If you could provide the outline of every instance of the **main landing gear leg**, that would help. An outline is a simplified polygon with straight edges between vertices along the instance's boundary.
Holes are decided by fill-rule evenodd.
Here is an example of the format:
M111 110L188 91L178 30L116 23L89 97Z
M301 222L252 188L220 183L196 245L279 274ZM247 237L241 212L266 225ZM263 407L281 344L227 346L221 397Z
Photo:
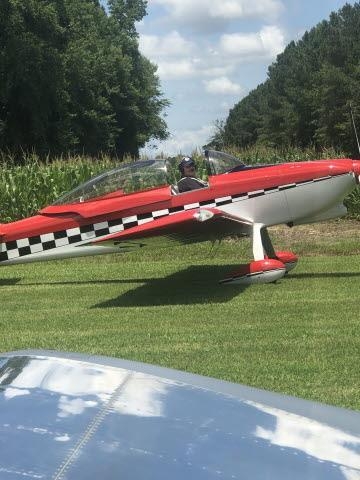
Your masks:
M254 261L247 264L240 265L238 269L232 272L224 279L219 283L232 284L239 284L248 285L258 283L271 283L283 277L285 273L295 266L298 258L290 252L275 252L270 239L267 229L263 224L256 223L251 225L249 232L252 239Z

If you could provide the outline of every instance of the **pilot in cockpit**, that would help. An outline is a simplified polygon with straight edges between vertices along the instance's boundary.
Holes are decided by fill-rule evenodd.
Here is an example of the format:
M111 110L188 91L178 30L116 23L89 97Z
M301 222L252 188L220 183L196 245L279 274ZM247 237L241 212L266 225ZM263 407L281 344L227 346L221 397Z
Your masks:
M196 165L193 159L188 156L184 156L178 166L182 177L177 183L179 193L181 193L197 189L203 188L208 186L208 184L202 180L195 177L196 171Z

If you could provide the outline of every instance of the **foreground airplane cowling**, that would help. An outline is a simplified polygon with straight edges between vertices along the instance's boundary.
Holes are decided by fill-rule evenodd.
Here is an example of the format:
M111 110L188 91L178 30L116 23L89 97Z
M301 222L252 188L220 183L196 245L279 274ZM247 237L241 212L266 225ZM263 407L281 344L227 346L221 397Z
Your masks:
M43 260L108 253L127 252L145 246L166 246L174 242L182 244L209 240L213 242L231 234L251 236L252 240L254 261L241 266L225 278L221 283L266 283L275 281L296 266L297 258L292 252L275 252L266 227L279 224L295 225L331 219L345 214L344 197L359 184L360 162L348 159L339 159L266 165L245 166L240 160L225 153L210 150L205 152L205 161L208 174L209 187L179 194L176 188L169 180L172 166L169 160L147 160L124 165L95 177L62 197L52 205L41 210L38 215L8 224L0 224L0 264L6 265Z
M290 480L354 480L360 478L360 413L184 372L118 359L60 352L34 351L20 351L0 355L0 476L2 480L50 479L63 480L185 480Z

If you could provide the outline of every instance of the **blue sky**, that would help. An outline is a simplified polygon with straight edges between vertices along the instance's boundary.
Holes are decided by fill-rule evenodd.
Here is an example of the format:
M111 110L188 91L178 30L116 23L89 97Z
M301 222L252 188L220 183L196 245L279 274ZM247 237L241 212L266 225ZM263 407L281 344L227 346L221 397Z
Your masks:
M163 152L170 155L190 153L205 144L212 134L216 120L226 119L230 108L259 84L266 80L268 67L290 41L300 39L305 32L329 16L332 11L338 11L346 2L354 5L355 1L329 0L148 0L148 15L137 25L140 49L143 54L158 66L158 73L164 95L172 103L166 111L166 119L170 133L169 140L157 144L157 150L145 149L148 154Z

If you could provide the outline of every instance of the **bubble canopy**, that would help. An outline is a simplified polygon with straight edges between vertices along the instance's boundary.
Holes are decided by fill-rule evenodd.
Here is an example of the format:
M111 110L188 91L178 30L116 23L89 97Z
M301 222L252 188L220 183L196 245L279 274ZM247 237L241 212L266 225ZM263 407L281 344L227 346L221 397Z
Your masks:
M120 196L176 183L178 174L178 158L171 158L169 159L160 159L146 160L123 164L113 169L104 172L94 177L62 196L52 204L54 205L62 205L78 203L99 199L110 198L114 196ZM238 158L228 154L212 150L207 150L202 161L197 161L198 165L203 172L205 176L217 175L229 172L245 166Z
M85 202L90 200L107 198L112 196L111 194L118 196L124 195L151 188L153 188L168 184L168 172L167 161L163 159L157 159L155 160L138 161L130 163L123 164L116 168L104 172L92 178L59 198L53 205L61 205Z

